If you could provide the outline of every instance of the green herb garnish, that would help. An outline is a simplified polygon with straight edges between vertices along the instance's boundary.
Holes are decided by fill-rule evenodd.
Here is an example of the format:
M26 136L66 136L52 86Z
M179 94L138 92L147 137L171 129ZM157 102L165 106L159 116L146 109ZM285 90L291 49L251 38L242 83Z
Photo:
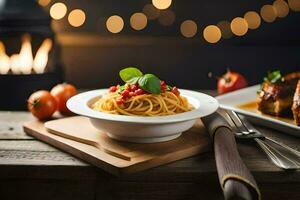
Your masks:
M125 91L125 85L122 85L121 87L120 85L116 92L119 93L121 93L124 89Z
M266 77L264 77L264 82L276 83L280 81L282 82L284 80L282 76L280 71L279 70L275 70L277 71L269 72L268 73Z
M161 90L160 79L156 76L152 74L144 74L138 69L134 67L127 67L129 68L122 69L119 73L120 76L123 81L129 84L135 84L137 83L141 88L147 92L155 94L160 94L161 92ZM125 89L123 86L120 86L118 90L120 92Z
M122 69L119 73L120 76L123 81L130 84L134 84L138 82L138 80L142 75L143 77L143 73L138 69L133 67L127 67L129 68Z
M150 93L156 94L160 94L161 92L161 90L160 79L155 76L156 75L150 74L146 74L139 78L138 83L141 88Z

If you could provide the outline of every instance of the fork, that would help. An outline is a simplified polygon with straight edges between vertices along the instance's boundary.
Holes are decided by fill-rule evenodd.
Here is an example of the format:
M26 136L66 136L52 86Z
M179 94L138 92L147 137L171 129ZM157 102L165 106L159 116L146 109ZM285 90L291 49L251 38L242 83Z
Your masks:
M243 140L254 140L258 145L265 153L267 156L277 167L288 170L289 169L291 170L300 169L300 152L291 148L284 144L278 142L270 138L265 136L260 132L253 127L245 118L241 119L239 115L233 111L229 110L222 110L223 113L221 113L227 120L232 129L234 129L236 133L235 134L236 138Z

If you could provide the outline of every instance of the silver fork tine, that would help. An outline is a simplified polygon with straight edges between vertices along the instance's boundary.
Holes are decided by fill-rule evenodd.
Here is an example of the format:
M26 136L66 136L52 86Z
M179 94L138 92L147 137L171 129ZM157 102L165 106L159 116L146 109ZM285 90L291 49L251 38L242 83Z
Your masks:
M234 130L236 135L239 136L243 135L244 134L240 132L240 131L234 122L234 121L231 117L228 112L228 110L223 109L219 109L218 112L220 115L224 117L230 126L232 130L233 129Z
M277 145L280 146L288 151L292 152L293 153L299 157L300 157L300 152L282 143L278 142L275 140L273 140L273 139L266 136L264 136L264 138ZM244 124L245 127L249 130L253 132L258 132L258 130L255 130L257 129L250 127L253 125L249 124L250 123L246 120L243 120L241 119Z
M300 152L282 143L276 141L268 137L265 138L272 142L282 147L295 154L299 157L300 157Z
M248 135L250 133L251 133L247 128L239 117L234 111L228 110L227 109L227 113L228 115L234 123L238 130L243 134Z
M280 152L275 148L269 145L262 140L257 138L254 139L257 143L262 149L273 163L280 168L293 170L294 169L299 169L300 167L295 161L287 157Z
M253 139L257 142L258 146L262 149L271 161L277 166L284 169L299 169L300 167L298 163L294 160L285 154L284 154L274 147L266 143L263 139L262 139L258 137L263 135L260 132L253 129L247 127L241 118L233 111L224 110L227 114L227 119L229 116L229 120L232 120L233 123L237 132L241 132L240 137L244 137L253 136L246 139Z

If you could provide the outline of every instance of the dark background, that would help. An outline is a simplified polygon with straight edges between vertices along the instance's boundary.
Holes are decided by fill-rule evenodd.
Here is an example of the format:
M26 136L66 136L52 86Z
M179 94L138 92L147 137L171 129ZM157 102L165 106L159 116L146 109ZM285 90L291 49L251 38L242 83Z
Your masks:
M225 20L230 21L234 18L239 16L243 17L246 12L252 10L259 13L261 7L266 4L272 4L274 1L264 0L253 0L249 1L233 0L211 0L207 1L191 0L174 0L170 8L176 15L175 23L171 26L161 26L157 20L148 21L147 27L141 31L134 31L129 24L129 17L136 12L141 12L144 5L151 3L151 0L69 0L64 2L67 6L69 11L76 8L84 9L87 18L85 24L78 28L71 27L67 21L67 17L54 22L53 27L58 33L57 37L62 46L62 54L66 72L66 80L75 84L82 88L97 88L106 87L118 81L118 71L122 68L128 66L136 66L147 72L151 72L166 80L175 84L182 88L201 89L215 88L215 80L207 77L208 72L212 72L217 75L223 74L227 68L243 73L251 84L259 83L267 71L278 69L285 73L296 70L300 70L300 42L300 12L295 12L290 9L289 15L284 18L278 18L272 23L267 23L262 20L261 26L255 30L249 30L245 36L239 37L234 36L229 39L222 39L216 44L209 44L203 38L202 33L205 26ZM116 14L122 16L126 25L120 34L111 34L106 30L105 22L108 17ZM187 19L193 19L198 24L198 32L196 36L190 39L183 37L180 32L180 24ZM52 1L48 8L56 1Z

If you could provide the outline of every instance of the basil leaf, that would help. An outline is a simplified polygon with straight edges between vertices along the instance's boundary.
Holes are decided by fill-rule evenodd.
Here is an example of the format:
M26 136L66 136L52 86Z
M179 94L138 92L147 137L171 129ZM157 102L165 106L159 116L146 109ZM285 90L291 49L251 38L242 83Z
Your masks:
M159 80L155 75L151 74L145 74L145 75L140 78L139 77L138 83L141 88L150 93L156 94L160 94L161 92L160 78Z
M137 83L140 77L134 77L126 81L126 83L133 84Z
M279 70L271 72L268 72L267 77L264 78L265 83L267 81L268 81L272 83L275 83L279 81L282 81L282 77L283 78Z
M144 74L138 69L133 67L127 67L129 68L122 69L119 73L120 76L123 81L128 83L133 84L137 82L139 77L140 77Z

